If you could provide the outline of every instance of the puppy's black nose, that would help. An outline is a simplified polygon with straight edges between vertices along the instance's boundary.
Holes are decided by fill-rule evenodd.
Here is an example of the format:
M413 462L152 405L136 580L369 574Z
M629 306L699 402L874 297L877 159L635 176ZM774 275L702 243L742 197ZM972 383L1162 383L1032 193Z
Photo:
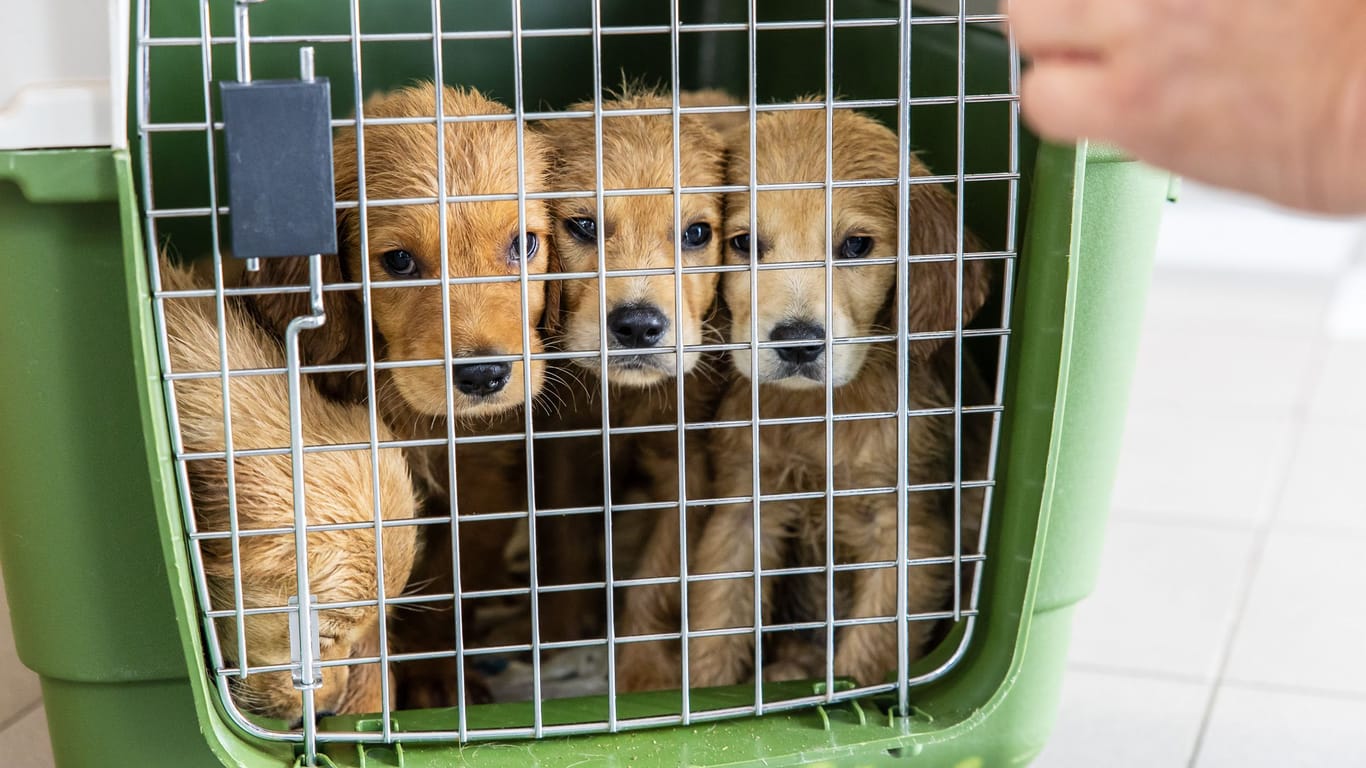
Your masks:
M668 326L668 320L658 308L650 305L627 305L616 308L608 314L608 326L618 343L627 348L644 348L656 346L662 338Z
M486 363L480 364L454 365L452 370L454 385L464 394L475 396L487 396L504 389L510 377L511 367L508 363Z
M770 334L770 341L820 340L822 343L806 346L785 346L774 350L782 361L794 364L810 363L818 359L824 352L824 327L805 321L789 321L776 326Z

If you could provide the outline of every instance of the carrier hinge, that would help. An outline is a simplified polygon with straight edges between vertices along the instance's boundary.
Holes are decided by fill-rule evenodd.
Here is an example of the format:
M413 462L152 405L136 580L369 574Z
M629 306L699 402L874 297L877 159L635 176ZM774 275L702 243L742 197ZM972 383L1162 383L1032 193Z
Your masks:
M318 630L318 610L315 606L311 611L312 618L309 636L306 640L308 646L304 645L305 638L301 637L298 606L299 601L297 596L291 596L288 603L291 610L287 613L291 664L295 667L291 672L295 689L316 689L322 685L321 667L317 663L320 659L320 636ZM311 654L306 665L301 650L306 647L311 650ZM305 666L309 669L309 679L305 679ZM314 596L310 602L316 606L317 600Z

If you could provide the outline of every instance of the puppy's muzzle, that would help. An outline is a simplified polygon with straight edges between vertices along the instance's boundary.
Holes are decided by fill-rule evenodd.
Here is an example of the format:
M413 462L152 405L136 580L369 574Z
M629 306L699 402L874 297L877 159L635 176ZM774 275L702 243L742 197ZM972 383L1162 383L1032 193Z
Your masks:
M795 368L815 363L824 354L824 340L825 332L822 326L806 321L787 321L776 326L770 334L770 341L796 341L815 340L817 344L787 346L779 347L774 350L779 358L786 366Z
M669 326L668 318L655 306L642 304L629 304L618 307L609 313L607 319L612 340L618 348L640 349L658 346Z
M504 389L511 377L511 366L507 363L491 363L454 365L452 369L452 382L460 392L473 397L486 397L497 393Z

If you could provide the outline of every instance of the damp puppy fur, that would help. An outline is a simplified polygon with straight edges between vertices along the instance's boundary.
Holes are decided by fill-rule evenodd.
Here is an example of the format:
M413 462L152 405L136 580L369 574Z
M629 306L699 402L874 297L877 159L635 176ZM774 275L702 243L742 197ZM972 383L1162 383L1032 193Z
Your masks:
M760 190L755 197L757 229L750 230L751 202L748 192L727 195L725 234L728 264L813 262L813 266L759 271L753 294L749 270L724 274L721 291L731 315L730 341L750 343L755 327L760 342L785 342L783 347L730 352L737 377L718 405L717 421L749 421L753 386L757 386L760 418L825 416L825 381L832 383L835 415L895 413L898 378L906 375L913 410L953 406L954 346L939 338L911 341L908 359L898 360L895 343L825 343L827 333L840 340L895 334L896 264L863 262L896 256L899 201L896 186L835 188L827 252L825 190ZM752 571L757 534L762 569L825 565L827 536L831 536L837 565L895 562L898 536L896 495L886 493L837 495L828 532L825 499L764 501L757 531L752 503L716 506L690 549L690 574ZM829 465L835 491L897 487L897 420L876 418L762 426L754 446L750 427L718 430L709 442L713 499L753 495L753 457L758 450L761 493L825 492ZM777 632L765 649L767 679L823 677L825 666L864 685L879 682L897 666L896 569L889 566L848 569L835 576L835 619L882 619L887 621L841 626L834 635L833 660L825 658L825 633ZM827 145L823 110L764 113L756 121L758 183L824 182ZM960 285L952 256L909 266L909 330L913 333L952 331L958 319L969 320L985 301L991 279L982 261L967 260ZM895 134L867 116L841 109L834 114L832 157L835 180L897 178L898 146ZM911 184L908 237L911 255L952 255L958 248L955 200L940 185ZM753 627L753 579L700 579L690 587L690 630ZM692 638L689 647L691 687L735 684L755 674L753 633ZM953 481L954 417L932 414L908 419L908 482L913 485ZM944 558L954 553L952 492L910 492L906 531L909 558ZM826 620L825 576L763 579L761 614L767 623ZM953 566L910 565L905 585L911 616L948 609L953 591ZM985 475L986 423L964 418L963 478ZM749 138L748 126L728 132L728 184L749 185ZM963 492L963 549L974 549L983 501L980 488ZM927 651L934 622L915 619L908 624L909 655L913 660ZM653 662L651 687L671 687L681 683L677 660ZM969 401L982 402L984 385L975 369L966 363L960 377ZM825 259L835 262L827 302ZM929 175L923 164L912 158L912 176ZM826 457L826 429L833 429L833 456Z
M474 90L421 84L376 94L364 103L363 118L425 118L430 121L340 128L333 143L340 255L325 258L324 277L328 284L372 282L367 308L360 290L330 290L325 293L326 324L301 336L302 359L309 365L364 363L368 336L378 363L435 360L436 364L382 368L375 373L375 404L392 430L403 439L445 440L452 429L459 436L520 432L528 395L535 399L545 383L545 363L520 359L463 362L461 358L516 358L545 351L541 322L556 300L557 286L536 278L554 269L549 215L544 201L526 199L523 218L515 196L521 184L528 193L544 190L549 148L536 132L521 128L522 165L518 164L519 128L512 120L455 121L444 124L437 144L437 106L447 118L512 115L509 109ZM411 448L406 452L415 478L433 516L447 516L454 495L462 516L525 510L525 453L517 442L492 442L459 447L456 452L458 487L450 488L450 459L444 446ZM461 584L467 589L509 587L501 553L511 522L461 526ZM398 666L403 680L399 701L415 707L454 704L452 664L412 662ZM423 527L422 550L413 580L436 593L449 592L454 579L448 524ZM404 616L398 646L413 652L456 649L451 616L428 610L425 617ZM306 313L306 293L274 293L255 297L254 309L279 335L293 316ZM261 286L307 285L306 259L270 259L247 282ZM312 375L326 394L345 402L363 402L369 393L363 371ZM514 199L449 201L443 213L436 201L405 204L384 201L438 198L442 179L448 196L503 195ZM492 283L429 284L444 275L451 278L500 277ZM455 362L446 371L446 335ZM524 270L531 278L524 289L517 278ZM480 628L466 623L469 640Z
M568 197L553 201L554 239L561 266L568 273L604 272L606 276L564 279L555 339L562 351L588 353L561 364L557 411L537 426L549 429L594 429L602 426L604 378L611 427L635 427L677 424L678 375L683 377L685 419L694 422L709 418L719 391L718 361L692 349L679 356L676 349L719 340L714 327L717 272L695 271L677 277L676 260L692 270L721 264L722 197L716 192L684 192L677 198L668 193L605 196L600 211L594 198ZM668 108L674 101L669 93L637 83L628 83L604 100L600 138L590 116L549 120L540 127L553 147L552 190L592 191L599 182L605 191L720 186L725 174L724 145L711 120L703 116L681 115L676 138L672 115L613 115L612 111ZM674 432L611 437L612 503L664 503L678 499L678 439ZM602 440L595 438L546 439L538 449L537 486L539 508L564 508L603 505L602 470ZM625 576L654 576L678 573L678 543L668 524L652 525L656 516L677 522L677 512L654 511L614 516L615 572ZM603 581L602 547L564 546L567 541L603 542L604 534L600 520L580 515L548 519L538 525L553 546L542 546L542 578L555 584ZM602 594L584 590L560 594L548 604L542 626L553 638L575 639L600 633L606 608ZM626 589L623 632L647 632L628 617L646 615L629 606L670 588L651 587ZM705 453L694 440L687 473L690 483L705 478ZM679 94L684 105L721 95ZM568 111L591 112L591 101L572 105ZM602 168L596 165L596 144L602 145ZM674 141L678 141L678 176L674 172ZM646 274L613 275L626 270L654 271ZM600 351L605 341L608 352L605 371ZM626 646L622 653L642 652L641 646Z
M297 591L294 533L252 535L252 531L293 527L294 511L291 457L287 454L238 456L234 460L241 600L245 609L284 608ZM368 448L305 453L303 477L308 525L375 522L375 498L372 467L377 468L379 510L385 523L413 518L417 500L401 448L381 448L373 458ZM375 527L310 532L307 536L310 593L322 604L379 600L380 574ZM281 373L231 377L229 387L234 451L289 448L288 381ZM220 372L218 316L213 298L166 298L163 306L172 373ZM184 451L195 453L224 452L224 406L220 377L175 380L172 387ZM237 658L237 620L230 616L213 621L226 665L257 667L290 664L288 617L284 612L247 615L242 625L248 658ZM367 409L326 399L305 378L299 391L305 446L368 444L371 439ZM323 609L317 614L322 660L371 659L379 654L380 626L377 605ZM374 661L322 668L322 687L315 692L316 711L354 714L380 711L382 671ZM244 307L231 297L225 302L223 319L230 371L284 368L282 345L258 326ZM194 459L186 464L196 528L201 534L230 532L227 465L224 459ZM240 707L257 714L297 723L303 706L289 672L255 672L230 680L232 698ZM235 606L232 546L229 537L203 538L199 544L211 608L227 611ZM386 525L382 536L383 588L388 598L400 595L408 582L416 547L416 529L410 525ZM162 288L169 290L199 288L190 272L161 261ZM375 439L392 440L392 434L380 422Z

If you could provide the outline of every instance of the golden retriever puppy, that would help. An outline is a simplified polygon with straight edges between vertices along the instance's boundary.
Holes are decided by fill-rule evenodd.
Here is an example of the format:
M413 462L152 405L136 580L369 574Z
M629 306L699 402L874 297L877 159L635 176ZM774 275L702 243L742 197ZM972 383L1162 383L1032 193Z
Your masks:
M609 356L607 377L612 383L641 389L672 380L677 371L691 372L701 353L687 352L680 366L671 350L680 336L685 347L702 343L706 319L712 311L718 275L713 272L690 273L682 279L681 301L676 302L674 274L614 277L609 273L622 270L674 270L676 249L680 250L685 268L720 265L721 196L716 193L684 193L679 201L680 221L675 232L673 195L663 194L608 196L600 213L592 197L557 200L554 209L556 249L565 272L597 271L599 229L604 251L606 322L600 322L598 278L565 280L562 287L562 322L557 339L563 351L597 352L605 334L608 350L645 352ZM672 120L671 116L611 116L610 111L670 107L672 99L656 91L629 89L603 104L603 190L668 189L674 185ZM593 191L596 179L594 121L586 117L546 121L542 128L553 147L555 164L551 179L553 191ZM724 148L720 136L698 115L680 118L680 187L719 186L724 178ZM576 369L600 375L600 359L594 355L572 359ZM571 105L570 111L591 110L591 103Z
M721 185L725 176L722 138L702 116L681 116L676 140L670 115L614 116L611 111L670 107L673 98L659 91L629 85L603 104L601 185L607 193L600 211L594 198L563 198L553 204L555 248L566 273L605 271L605 276L564 280L556 343L564 351L594 353L574 358L559 368L557 398L564 403L537 427L541 430L601 429L605 380L611 427L677 426L677 375L684 375L685 419L694 422L709 418L715 399L717 375L698 350L677 355L677 345L700 345L710 334L718 274L692 271L677 280L676 254L684 268L716 267L721 260L722 199L718 193L681 193L676 227L675 198L671 193L613 196L611 191ZM677 502L677 432L673 430L613 437L610 444L613 503ZM562 509L603 505L603 448L600 436L548 439L538 443L538 507ZM578 515L540 520L543 582L562 585L604 580L602 518ZM677 574L678 545L667 541L644 541L660 511L613 516L615 577ZM545 121L542 129L554 148L553 190L592 191L597 183L594 121L587 117ZM607 604L603 595L584 590L557 594L542 613L542 628L554 639L574 639L599 632ZM679 174L675 180L673 163L674 141L678 140ZM571 111L591 111L591 102L570 106ZM604 371L599 353L605 344L609 353ZM645 274L613 275L626 270L654 270ZM631 589L627 602L644 590Z
M443 273L452 278L487 276L510 278L520 274L523 249L528 274L544 274L550 261L549 218L543 202L526 201L526 244L522 249L517 201L449 202L444 217L436 203L403 204L382 202L437 197L442 165L448 196L517 193L516 128L512 122L455 122L444 126L443 152L438 149L435 124L372 125L364 128L365 222L368 251L362 255L362 215L359 207L342 207L338 214L341 255L326 260L325 282L361 282L363 260L375 285L370 297L372 328L365 328L360 291L329 291L326 295L328 323L309 338L303 354L310 365L364 362L365 333L372 333L380 361L441 360L444 352L443 336L448 329L454 358L521 355L526 332L534 354L544 349L536 325L546 306L545 282L529 283L526 312L519 312L521 288L516 281L448 286L449 329L442 324L442 287L435 285L411 286L404 282L439 279ZM387 397L412 415L479 419L504 414L525 402L522 361L464 364L457 361L452 368L453 412L447 413L446 372L441 364L388 369L381 374ZM430 83L379 94L366 101L365 118L435 118L436 90ZM358 201L361 196L356 129L340 129L333 144L337 200ZM442 89L443 114L449 117L508 114L510 110L473 90ZM256 309L277 329L307 310L306 293L275 293L256 297ZM307 265L304 259L268 259L260 272L248 275L253 284L295 286L307 283ZM545 145L529 130L524 136L526 189L542 190L546 171ZM363 397L364 377L357 372L323 377L330 393ZM529 374L533 396L544 382L544 363L533 360Z
M443 214L438 203L401 204L395 200L436 198L442 178L449 196L514 195L522 178L528 192L544 191L549 149L534 131L524 131L522 176L517 163L517 126L511 121L452 122L444 126L438 148L436 87L424 84L375 95L365 103L365 118L431 118L432 123L370 125L363 129L365 208L340 206L338 213L340 255L326 261L326 282L361 282L364 264L372 281L368 321L360 291L328 291L326 297L327 324L303 337L306 364L363 363L369 333L378 363L437 361L433 364L384 368L376 371L376 403L392 430L404 439L447 440L449 418L457 437L521 432L526 395L537 396L545 379L544 363L535 359L525 371L522 359L463 362L459 359L522 355L544 351L539 321L555 298L541 279L528 282L524 307L518 274L543 275L553 262L549 215L543 200L526 200L524 223L516 199L449 202ZM436 516L447 515L449 495L455 491L461 516L526 510L524 446L521 441L472 444L456 450L454 489L448 454L443 446L409 449L413 474ZM513 524L503 521L461 527L461 584L466 590L507 586L501 558L495 557ZM413 577L433 594L450 593L453 582L449 524L424 527L424 553ZM455 651L451 615L428 611L407 613L399 644L406 651ZM357 130L339 129L333 145L337 199L344 203L362 200ZM448 117L509 114L510 110L471 89L442 88L441 113ZM278 293L256 297L257 312L277 331L306 309L306 293ZM268 260L252 284L296 286L308 282L304 259ZM364 374L356 372L317 376L333 397L359 402L366 394ZM411 666L420 685L448 678L422 664L399 665L400 676ZM412 283L442 278L449 278L496 277L504 281L443 286ZM451 704L455 696L446 690L419 695L423 704ZM444 366L446 333L455 362Z
M295 534L256 534L252 531L292 527L294 516L291 458L288 454L237 456L234 461L238 524L241 597L245 609L284 608L297 592ZM317 615L323 661L376 657L379 646L379 617L375 606L327 608L327 604L378 600L380 576L374 527L308 532L309 589L323 608ZM303 477L309 525L374 522L371 453L363 449L306 453ZM233 443L235 451L289 447L288 382L283 374L233 377L229 383ZM218 329L213 299L168 298L165 302L165 324L173 373L213 372L220 370ZM221 380L216 378L176 380L173 391L185 451L218 452L225 449ZM250 614L244 619L247 659L237 659L237 622L231 617L214 621L226 664L258 667L291 663L287 613ZM368 444L370 436L366 409L325 399L310 382L304 381L300 392L304 443L310 446ZM381 710L381 670L374 663L324 667L315 703L319 713L367 713ZM230 531L227 465L223 459L189 460L187 468L197 530L206 534ZM284 367L282 346L264 332L236 301L227 301L224 318L231 371ZM303 705L287 671L253 673L231 680L233 699L248 712L298 722ZM413 518L417 501L401 449L381 449L377 457L380 511L385 522ZM234 608L234 573L230 538L207 538L200 544L211 607L222 610ZM386 596L399 596L407 584L415 553L415 527L402 525L383 528L383 584ZM196 287L189 273L162 262L163 287L174 290ZM380 424L376 439L391 440L393 436Z
M726 273L721 290L731 313L730 340L749 343L753 326L760 342L782 342L783 346L730 352L738 377L718 405L717 421L750 421L752 388L758 386L759 418L824 417L826 381L832 386L835 415L896 413L898 376L907 376L913 410L953 406L954 348L939 339L913 341L908 359L898 360L894 343L826 343L827 334L839 341L894 334L897 290L909 291L909 330L914 333L953 331L959 309L964 322L984 303L990 280L981 261L966 261L961 285L952 259L911 264L908 285L898 287L896 264L863 262L896 256L899 195L896 186L836 188L828 215L824 190L759 191L755 200L757 229L750 230L751 202L748 192L727 196L725 234L729 264L833 261L829 301L823 265L760 271L753 296L749 271ZM833 671L865 685L878 682L896 667L896 569L897 549L897 505L895 492L836 495L832 530L826 530L826 499L765 501L756 532L753 504L720 505L712 510L690 559L691 574L752 571L757 535L762 568L863 565L837 572L835 618L887 620L839 627L835 638ZM750 426L718 431L709 443L715 499L753 495L753 454L757 449L762 494L825 492L829 466L835 493L897 487L897 422L893 417L761 426L756 447ZM824 181L826 150L825 114L819 110L765 113L756 120L758 183ZM896 178L898 137L871 118L848 111L834 113L833 169L836 180ZM690 627L693 631L754 626L754 580L747 577L698 581L690 586ZM957 250L955 200L938 185L912 185L909 202L911 255L951 254ZM693 638L688 646L692 687L739 683L753 672L753 632ZM908 481L913 485L953 481L953 416L910 417ZM913 559L953 555L953 492L911 492L908 501L908 556ZM826 620L825 575L763 579L761 614L767 624ZM804 645L791 631L773 642L766 675L770 680L824 675L824 631ZM952 565L911 565L905 583L912 616L949 608L953 579ZM979 479L986 458L980 423L965 417L964 479ZM749 184L748 128L730 133L729 184ZM964 547L974 547L982 500L980 490L968 490L962 500ZM678 662L655 659L645 674L650 688L679 685ZM910 656L924 653L932 621L909 622ZM962 371L964 390L976 393L981 384L972 368ZM832 537L835 563L826 563L826 536ZM833 455L826 456L827 429L833 429ZM827 250L826 217L832 217L832 237ZM911 173L929 174L917 160Z

